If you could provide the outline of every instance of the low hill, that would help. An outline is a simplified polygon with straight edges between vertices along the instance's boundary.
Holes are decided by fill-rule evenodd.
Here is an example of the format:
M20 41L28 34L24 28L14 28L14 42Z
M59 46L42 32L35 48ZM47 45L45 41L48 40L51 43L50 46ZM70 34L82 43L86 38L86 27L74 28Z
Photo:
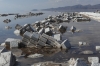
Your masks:
M55 8L41 9L47 11L55 11L64 10L68 10L81 9L100 9L100 4L94 5L82 5L78 4L80 5L68 6Z

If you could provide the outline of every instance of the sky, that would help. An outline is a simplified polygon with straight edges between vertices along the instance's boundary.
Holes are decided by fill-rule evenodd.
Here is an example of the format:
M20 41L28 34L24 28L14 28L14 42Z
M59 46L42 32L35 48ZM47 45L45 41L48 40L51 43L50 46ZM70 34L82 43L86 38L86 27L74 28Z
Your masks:
M70 6L80 4L85 5L89 4L93 5L96 4L100 4L100 0L0 0L0 13L2 11L6 12L4 11L25 11L35 9L40 9L53 8L66 6Z

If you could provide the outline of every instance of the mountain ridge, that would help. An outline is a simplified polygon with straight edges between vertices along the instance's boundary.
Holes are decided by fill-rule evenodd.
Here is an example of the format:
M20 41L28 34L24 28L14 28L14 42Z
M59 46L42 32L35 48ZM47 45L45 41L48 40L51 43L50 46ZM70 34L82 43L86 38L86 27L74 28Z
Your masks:
M77 5L71 6L67 6L54 8L42 9L40 10L45 11L50 11L63 10L68 10L81 9L100 9L100 4L92 5L88 4L90 5L83 5L79 4Z

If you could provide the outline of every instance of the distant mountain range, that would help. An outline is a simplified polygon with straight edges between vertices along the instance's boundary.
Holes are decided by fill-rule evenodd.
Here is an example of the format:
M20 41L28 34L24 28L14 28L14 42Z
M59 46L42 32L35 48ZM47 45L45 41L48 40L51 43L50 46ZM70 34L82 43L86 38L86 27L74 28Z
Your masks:
M55 8L41 9L45 11L55 11L64 10L68 10L81 9L100 9L100 4L94 5L82 5L78 4L80 5L68 6Z
M31 11L38 11L38 9L34 9Z

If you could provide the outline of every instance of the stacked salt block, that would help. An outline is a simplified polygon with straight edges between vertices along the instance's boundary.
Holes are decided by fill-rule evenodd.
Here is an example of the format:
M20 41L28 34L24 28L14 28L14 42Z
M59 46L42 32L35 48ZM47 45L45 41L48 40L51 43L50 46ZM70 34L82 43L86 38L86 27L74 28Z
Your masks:
M22 41L24 44L28 46L28 45L33 44L34 45L35 44L36 45L40 36L40 34L33 32L33 33L26 31L23 35Z
M22 42L27 46L31 44L35 45L46 46L50 46L54 47L54 46L58 48L59 48L62 46L58 43L60 42L55 41L57 40L55 39L51 36L49 36L43 33L42 35L35 32L31 33L26 31L23 35Z
M54 46L52 47L56 46L58 48L62 47L61 46L56 40L56 39L51 36L45 35L47 34L42 34L42 38L43 37L47 39L47 43L46 41L47 45Z
M18 44L20 43L20 39L9 38L8 37L5 41L6 48L8 46L10 48L18 48Z
M22 36L23 36L23 35L26 31L30 32L34 32L36 30L29 24L25 24L22 28L18 29L17 28L14 32L15 35L20 36L18 35Z

